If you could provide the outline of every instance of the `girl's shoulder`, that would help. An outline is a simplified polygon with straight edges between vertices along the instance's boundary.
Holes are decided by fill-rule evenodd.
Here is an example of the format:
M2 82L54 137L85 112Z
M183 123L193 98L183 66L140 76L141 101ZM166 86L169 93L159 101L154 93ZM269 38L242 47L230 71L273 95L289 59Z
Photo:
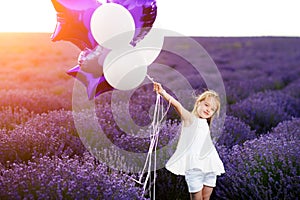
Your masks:
M199 128L209 129L209 125L208 124L207 119L200 118L196 116L191 112L190 113L186 119L184 120L183 121L183 127L195 127L197 126Z
M184 117L182 118L183 124L184 127L188 127L192 125L197 119L195 118L196 116L189 111L185 110Z

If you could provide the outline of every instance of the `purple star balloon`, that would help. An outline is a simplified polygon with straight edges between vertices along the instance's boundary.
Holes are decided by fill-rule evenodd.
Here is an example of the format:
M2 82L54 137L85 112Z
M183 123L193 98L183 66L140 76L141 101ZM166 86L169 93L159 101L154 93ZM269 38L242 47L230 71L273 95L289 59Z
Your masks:
M87 93L88 97L90 100L105 92L110 91L114 89L112 86L110 86L103 75L99 77L94 77L93 74L81 70L80 65L76 65L76 66L69 70L68 70L67 74L71 75L82 83L83 83L86 88Z
M75 1L71 0L52 0L52 3L57 13L57 23L54 32L51 37L52 41L57 41L62 40L69 41L76 45L79 49L84 50L82 49L88 48L92 49L98 44L93 37L90 28L90 20L92 15L96 8L97 8L102 4L96 0L79 0Z
M61 40L69 41L76 45L82 52L88 50L93 51L98 44L97 43L92 35L90 27L90 21L94 11L102 4L96 0L51 0L54 7L57 13L57 23L54 32L51 37L53 42ZM133 40L131 41L131 45L135 46L138 42L144 38L150 30L156 18L157 13L156 0L107 0L107 3L116 3L125 7L131 14L134 20L136 29ZM80 64L67 71L67 73L82 82L86 87L88 98L92 99L103 93L115 89L110 85L109 85L102 73L95 77L95 73L90 72L82 69ZM98 68L103 66L94 66ZM109 19L107 19L107 20L109 24Z

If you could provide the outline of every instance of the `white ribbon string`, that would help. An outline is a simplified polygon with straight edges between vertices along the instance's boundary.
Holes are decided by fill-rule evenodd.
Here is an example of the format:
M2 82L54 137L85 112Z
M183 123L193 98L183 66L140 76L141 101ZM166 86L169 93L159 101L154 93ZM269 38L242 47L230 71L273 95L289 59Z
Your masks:
M153 169L154 173L153 180L153 199L155 199L155 188L156 174L157 156L156 152L158 144L159 134L159 133L161 129L161 124L169 109L171 104L171 102L170 101L166 111L164 111L164 107L163 102L161 97L157 92L153 116L153 120L151 124L150 139L150 143L149 148L144 166L139 178L139 180L137 180L133 179L138 183L142 185L143 185L143 195L145 194L146 188L148 184L148 189L150 192L150 197L151 199L151 191L150 191L151 185L151 173L152 157L153 152L154 154ZM146 169L147 167L147 174L145 179L142 183L142 179ZM146 75L149 80L153 83L154 83L153 79L148 75Z

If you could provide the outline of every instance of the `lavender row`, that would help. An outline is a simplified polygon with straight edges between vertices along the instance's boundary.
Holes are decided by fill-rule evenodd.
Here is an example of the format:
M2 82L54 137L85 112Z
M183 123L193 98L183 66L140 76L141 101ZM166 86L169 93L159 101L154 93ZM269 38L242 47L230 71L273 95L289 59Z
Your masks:
M228 113L235 116L250 126L252 130L255 130L258 135L265 133L271 130L271 128L276 126L280 122L291 119L293 117L300 117L300 99L291 96L285 92L281 91L268 91L264 92L259 92L235 104L230 106Z
M232 116L227 116L225 125L222 136L218 142L228 146L220 147L221 157L224 162L227 172L220 180L215 195L219 198L226 198L253 197L261 196L265 198L294 198L299 192L299 163L297 156L299 149L299 140L300 136L299 129L300 122L298 118L280 123L277 127L272 129L270 134L265 135L257 139L254 139L254 134L246 124ZM61 110L38 115L23 125L9 131L2 130L1 147L2 159L2 178L7 181L3 187L7 188L11 184L10 180L17 180L21 183L27 180L27 183L23 185L16 182L16 187L22 187L18 190L22 195L33 195L36 188L29 191L28 194L22 194L30 189L22 188L32 184L36 181L37 177L29 180L24 176L18 178L4 175L9 171L14 175L23 174L17 168L27 168L33 163L37 163L35 167L41 167L39 159L57 160L66 162L64 166L65 170L71 170L72 166L66 163L77 160L85 155L85 150L81 142L76 134L76 130L72 121L72 112ZM157 187L157 193L161 195L165 194L160 190L171 189L167 191L174 191L174 187L178 187L183 193L179 195L185 196L187 191L183 180L179 177L172 176L167 172L163 170L158 171L159 179ZM114 137L112 141L117 145L127 150L139 152L145 151L149 141L145 140L132 140L130 136ZM166 125L170 128L163 129L162 139L160 137L162 147L173 137L175 132L180 128L180 124L169 121ZM104 126L106 130L114 131L107 133L109 135L120 135L121 133L114 129L114 124ZM113 153L109 155L111 160L119 160L119 165L122 161L117 154ZM78 183L63 177L65 184ZM58 183L52 183L54 188L59 188ZM39 173L47 171L45 168L40 168ZM86 122L86 115L82 115L82 120ZM17 166L16 171L11 171L13 166ZM138 190L139 186L132 186L134 190ZM38 182L36 187L41 187L42 183ZM14 193L2 193L9 195L18 195ZM104 109L99 108L97 112L103 112ZM101 183L101 187L106 187L106 183ZM282 184L289 186L282 189ZM254 191L254 193L248 193L244 191ZM283 190L278 193L278 188ZM254 182L258 184L248 184ZM88 123L85 126L90 127ZM45 193L47 196L51 193ZM44 193L34 194L41 195ZM234 190L228 189L232 187ZM23 163L25 160L27 164Z
M225 162L226 174L219 179L215 196L219 199L293 199L298 199L300 192L300 163L298 154L300 149L300 130L299 132L300 121L299 117L295 119L281 123L268 134L256 139L247 141L241 146L235 146L230 150L224 148L220 148L221 156L224 162Z
M46 155L51 156L57 156L65 154L69 156L78 155L82 155L85 149L80 140L73 122L72 111L59 110L57 111L52 111L48 113L37 114L25 122L17 125L14 129L10 130L5 128L1 129L0 162L4 164L8 161L13 162L21 162L30 160L34 156L38 157Z
M32 158L27 164L23 163L16 164L14 163L10 164L8 168L0 165L1 174L0 191L0 198L3 199L144 199L142 188L135 186L136 184L133 178L138 178L133 175L129 175L124 173L112 170L103 164L98 162L95 158L86 152L83 156L71 158L67 156L63 157L51 156L53 157L44 156L37 158Z

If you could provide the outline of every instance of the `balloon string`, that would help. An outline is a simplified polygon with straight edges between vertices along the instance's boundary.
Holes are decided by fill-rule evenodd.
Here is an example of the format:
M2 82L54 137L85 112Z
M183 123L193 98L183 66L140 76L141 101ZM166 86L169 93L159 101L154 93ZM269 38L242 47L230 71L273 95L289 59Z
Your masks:
M161 97L157 92L153 116L153 120L151 124L150 141L149 149L147 155L145 163L142 171L138 180L135 179L133 180L142 185L143 185L143 195L145 194L146 188L148 184L148 189L150 192L151 183L151 175L152 157L153 149L154 151L154 158L153 169L154 173L153 180L153 199L155 199L155 185L156 177L157 155L156 153L158 144L159 134L159 133L161 129L161 123L165 117L170 107L171 103L170 101L169 104L165 112L163 102ZM154 80L148 74L146 75L149 80L154 83ZM145 173L147 167L147 174L145 178L144 182L142 182L143 176ZM151 191L150 193L150 199L151 197Z
M153 78L151 78L147 73L146 76L153 84L154 82Z

